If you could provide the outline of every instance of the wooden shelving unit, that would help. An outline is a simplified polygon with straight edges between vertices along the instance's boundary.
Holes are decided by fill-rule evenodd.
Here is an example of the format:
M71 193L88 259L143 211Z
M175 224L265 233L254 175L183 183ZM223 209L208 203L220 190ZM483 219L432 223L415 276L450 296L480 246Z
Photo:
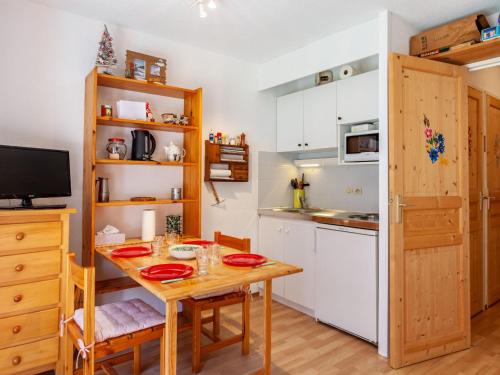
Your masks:
M99 159L96 159L95 164L121 165L130 165L153 166L169 166L176 167L191 166L195 166L199 164L195 162L180 162L158 161L126 160Z
M107 207L149 205L182 204L184 236L201 237L201 140L202 118L202 89L189 89L134 80L121 77L100 74L94 69L87 75L85 83L84 151L84 160L83 165L84 175L82 220L83 224L83 265L93 265L95 249L96 215ZM138 167L153 166L172 167L179 167L183 169L183 189L184 199L180 200L160 199L153 201L142 201L116 200L108 202L96 202L96 172L101 165L130 165L134 165ZM183 133L183 146L187 151L183 162L120 160L96 159L96 148L97 126L135 128L156 131ZM184 100L184 115L189 116L190 122L189 126L123 119L97 116L98 96L98 87L106 87L174 98ZM134 287L135 283L123 278L100 281L98 286L105 291L111 291Z
M124 206L141 205L156 205L175 204L192 203L197 201L193 199L172 200L170 199L155 199L157 200L143 201L119 200L112 200L108 202L96 202L96 207Z
M475 44L461 48L452 50L427 57L427 59L440 61L457 65L464 65L497 57L500 57L500 38L495 39Z
M97 117L96 120L97 125L102 126L107 126L122 127L138 129L158 131L178 132L183 133L190 131L196 131L198 127L192 126L170 124L166 124L159 122L155 122L136 120L125 119L108 117Z

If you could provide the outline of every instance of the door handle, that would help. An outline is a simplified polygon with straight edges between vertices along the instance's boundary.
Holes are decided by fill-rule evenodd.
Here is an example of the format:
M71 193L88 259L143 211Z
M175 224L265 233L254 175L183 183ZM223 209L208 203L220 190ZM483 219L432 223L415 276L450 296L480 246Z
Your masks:
M395 201L396 211L396 223L398 224L402 223L403 215L403 209L408 207L412 207L415 205L410 205L403 202L402 197L400 194L396 195L394 201Z
M488 196L484 196L484 198L487 202L487 210L489 211L491 207L491 201L497 200L496 199L496 197Z

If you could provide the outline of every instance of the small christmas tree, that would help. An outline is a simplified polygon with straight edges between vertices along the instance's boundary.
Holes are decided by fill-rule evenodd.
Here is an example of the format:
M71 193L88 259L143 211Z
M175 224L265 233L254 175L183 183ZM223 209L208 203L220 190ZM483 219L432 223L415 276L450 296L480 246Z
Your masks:
M105 24L101 40L99 43L99 48L96 60L96 66L103 68L106 72L108 67L109 68L117 64L117 61L112 44L113 39L109 33L107 28Z

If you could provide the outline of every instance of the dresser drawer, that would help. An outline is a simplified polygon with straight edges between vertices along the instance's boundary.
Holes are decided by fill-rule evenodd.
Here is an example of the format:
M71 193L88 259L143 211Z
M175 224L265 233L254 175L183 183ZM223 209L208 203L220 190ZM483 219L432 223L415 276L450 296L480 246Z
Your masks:
M19 282L41 277L50 276L58 276L61 269L61 250L52 250L50 251L45 251L14 255L0 257L0 283L10 282L11 283Z
M15 374L21 372L26 372L37 367L48 365L57 362L58 358L59 344L59 338L57 337L52 338L0 350L0 374L4 375Z
M0 288L0 315L15 313L20 311L54 305L59 302L59 292L60 284L59 279L54 279L50 280L9 286Z
M0 336L0 348L4 348L9 346L13 346L23 342L58 333L58 318L59 320L58 308L54 308L52 309L0 319L0 332L3 332Z
M10 224L11 225L0 225L0 252L6 250L15 250L32 249L59 246L62 240L62 222L44 222L42 223Z

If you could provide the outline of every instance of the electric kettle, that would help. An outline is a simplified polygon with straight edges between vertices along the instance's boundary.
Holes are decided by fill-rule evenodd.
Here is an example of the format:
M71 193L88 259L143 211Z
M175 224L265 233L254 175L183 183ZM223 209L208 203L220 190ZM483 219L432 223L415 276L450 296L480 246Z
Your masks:
M133 140L132 145L132 151L131 160L152 160L152 155L154 152L156 147L156 143L155 139L149 131L143 130L133 130L131 132Z

